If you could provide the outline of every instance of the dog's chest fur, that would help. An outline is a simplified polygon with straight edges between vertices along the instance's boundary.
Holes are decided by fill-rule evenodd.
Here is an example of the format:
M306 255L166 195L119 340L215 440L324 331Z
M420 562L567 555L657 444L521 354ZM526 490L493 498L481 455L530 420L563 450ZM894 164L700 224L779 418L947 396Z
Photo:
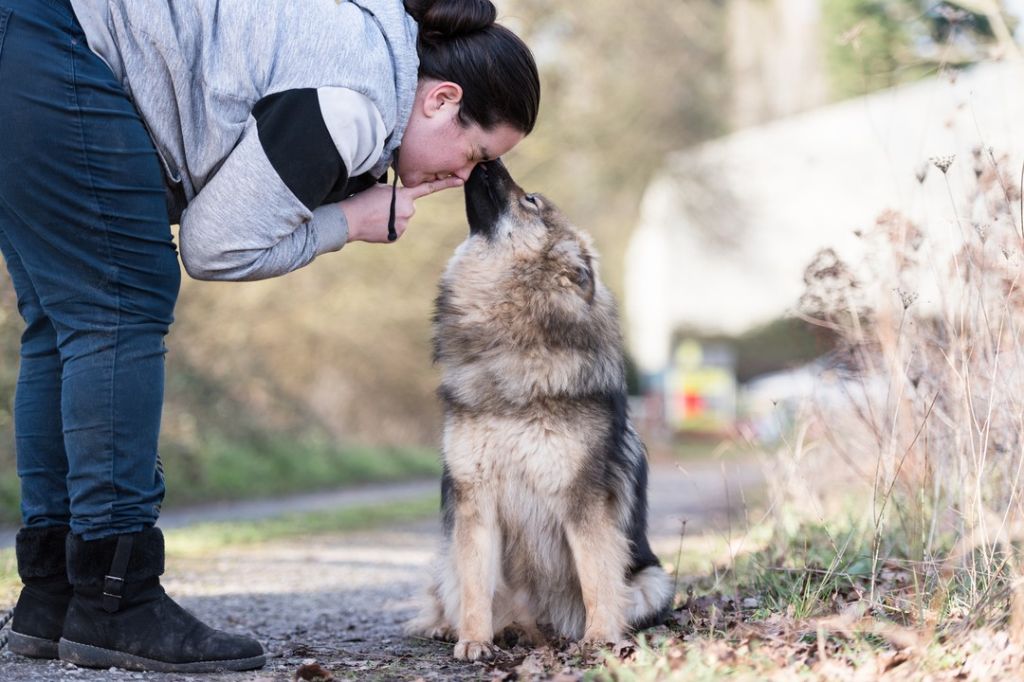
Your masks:
M540 409L513 416L483 415L473 417L462 415L447 417L445 433L445 464L457 487L493 499L502 535L504 573L510 585L532 585L531 592L542 594L552 592L551 585L556 584L571 591L577 583L563 528L574 507L573 496L579 493L580 476L593 461L595 445L605 432L588 409L566 409Z
M445 421L445 461L454 480L463 485L492 487L496 490L509 484L521 493L533 491L544 497L557 497L568 492L591 457L596 444L603 435L601 426L587 408L564 406L555 412L546 407L531 409L509 416L494 415L450 415Z

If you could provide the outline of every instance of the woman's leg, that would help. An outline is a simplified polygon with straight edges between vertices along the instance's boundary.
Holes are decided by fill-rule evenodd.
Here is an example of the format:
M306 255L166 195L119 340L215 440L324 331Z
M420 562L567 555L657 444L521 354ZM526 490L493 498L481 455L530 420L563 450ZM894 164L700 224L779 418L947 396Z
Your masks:
M60 411L66 453L71 532L67 538L67 575L74 590L64 616L58 648L60 657L80 665L178 672L251 669L265 664L263 649L255 640L210 629L168 597L159 582L164 566L163 536L155 524L164 491L157 450L164 382L164 338L169 328L180 281L180 271L169 228L159 161L141 119L105 64L90 51L67 0L0 0L0 13L8 9L0 66L0 200L5 211L4 236L37 294L42 312L54 328L61 366Z
M62 372L55 329L44 313L36 291L17 253L5 235L11 220L4 206L0 203L0 248L17 295L18 309L26 324L21 339L19 375L15 395L14 412L17 471L21 484L21 508L23 524L26 528L43 528L53 526L67 526L70 520L69 501L66 482L68 466L64 445L61 417L61 394Z
M40 658L58 658L58 644L72 592L67 576L65 547L70 515L66 479L68 469L62 434L60 408L62 374L55 329L43 312L37 294L17 254L5 236L5 226L11 220L0 204L0 247L17 294L19 311L27 325L21 339L20 366L14 406L17 470L21 484L21 507L24 527L18 532L15 543L18 571L24 585L14 610L8 644L10 651L21 655Z
M11 9L0 64L0 128L9 132L0 139L0 202L5 210L4 233L34 288L42 311L54 330L62 372L60 398L72 532L88 540L142 530L155 524L164 490L156 459L164 379L164 344L178 290L180 271L167 219L162 177L155 150L132 104L105 64L91 53L67 3L6 0Z

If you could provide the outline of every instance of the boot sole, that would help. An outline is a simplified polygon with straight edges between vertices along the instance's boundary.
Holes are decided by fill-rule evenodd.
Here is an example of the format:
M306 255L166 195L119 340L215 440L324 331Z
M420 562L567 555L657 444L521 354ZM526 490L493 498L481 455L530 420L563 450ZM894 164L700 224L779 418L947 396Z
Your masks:
M61 660L83 667L96 668L108 668L113 667L131 670L157 672L194 672L241 671L262 668L265 664L266 658L264 654L242 659L173 663L151 659L127 653L74 642L62 638L59 643L59 656Z
M8 641L8 649L13 653L27 657L43 659L59 659L58 641L21 634L12 630L9 634Z

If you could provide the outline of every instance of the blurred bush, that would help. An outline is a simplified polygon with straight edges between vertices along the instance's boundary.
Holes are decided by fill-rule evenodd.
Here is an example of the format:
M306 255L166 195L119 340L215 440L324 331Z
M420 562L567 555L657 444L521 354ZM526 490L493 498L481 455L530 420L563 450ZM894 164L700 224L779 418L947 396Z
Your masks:
M467 233L461 192L453 191L422 200L411 230L394 246L353 244L285 277L251 284L184 281L168 345L167 392L161 445L171 501L270 493L369 478L436 470L441 415L434 393L438 378L431 362L430 319L436 282L450 254ZM534 46L543 77L542 115L535 133L506 160L522 186L546 193L597 239L606 280L616 290L621 280L621 257L644 188L666 153L722 131L720 114L726 91L723 81L723 9L715 0L673 4L640 0L624 12L621 4L603 0L582 4L526 0L501 3L502 19ZM16 489L12 452L11 411L20 325L8 279L0 276L0 453L6 465L0 474L0 512L10 516Z
M14 454L13 431L13 411L14 393L17 376L21 321L17 311L16 300L12 284L4 269L0 268L0 510L7 509L16 510L19 497Z
M821 4L824 29L825 51L833 93L839 98L861 95L883 88L899 85L933 73L939 69L967 65L986 59L1008 49L1014 49L1006 19L996 2L978 2L971 0L936 2L929 0L829 0Z

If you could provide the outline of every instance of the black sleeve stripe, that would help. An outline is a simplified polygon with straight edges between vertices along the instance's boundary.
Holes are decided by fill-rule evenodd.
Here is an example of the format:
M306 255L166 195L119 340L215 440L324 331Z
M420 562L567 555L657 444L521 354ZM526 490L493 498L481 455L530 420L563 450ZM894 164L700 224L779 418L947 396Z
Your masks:
M292 193L310 210L320 207L335 187L346 184L348 172L323 119L316 89L306 88L283 91L269 95L258 101L252 110L262 147L272 166Z
M367 172L350 178L342 178L331 191L324 200L324 203L333 203L343 200L372 186L379 183L387 183L387 173L380 177L376 177L371 173Z

